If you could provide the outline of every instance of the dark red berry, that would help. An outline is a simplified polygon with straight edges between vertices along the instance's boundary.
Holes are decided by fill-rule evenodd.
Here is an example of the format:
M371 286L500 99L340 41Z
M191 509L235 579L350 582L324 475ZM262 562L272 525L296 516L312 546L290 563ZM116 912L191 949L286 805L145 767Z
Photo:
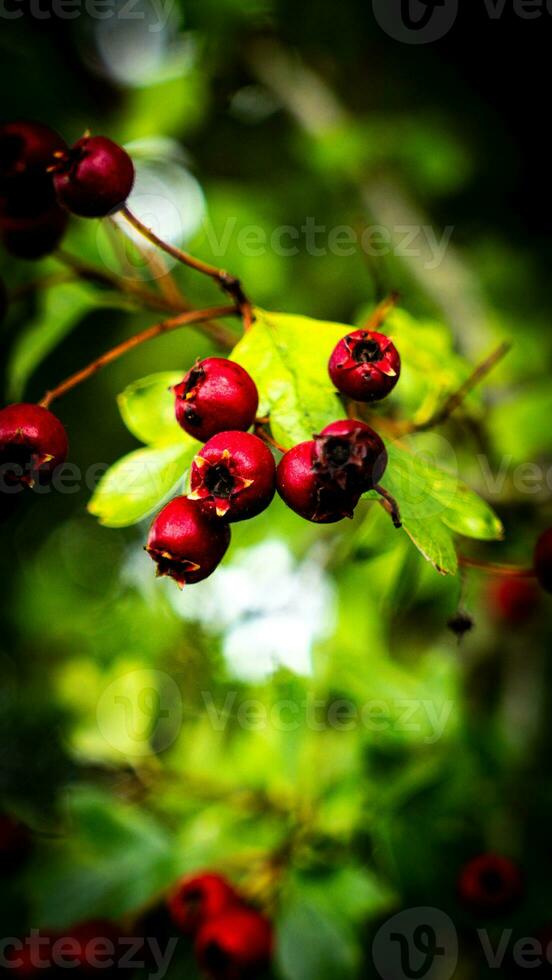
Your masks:
M199 932L196 943L196 954L201 968L211 980L258 980L263 971L269 967L274 946L272 925L266 918L254 909L244 907L231 909L206 922Z
M135 173L131 158L123 148L108 138L101 136L84 136L72 147L58 157L54 173L54 185L59 203L76 215L87 217L103 217L116 211L123 206L132 189Z
M68 446L67 435L61 422L48 410L37 404L20 403L10 405L0 411L0 487L19 484L32 486L35 481L46 483L50 481L56 469L67 458Z
M221 875L209 873L206 873L183 879L176 887L168 898L168 906L171 917L180 930L187 934L194 933L207 921L219 915L230 907L239 903L239 897L231 884Z
M211 357L196 364L185 376L182 382L173 388L176 397L175 410L177 421L185 431L199 440L204 441L225 430L235 430L246 431L253 424L258 406L258 394L256 386L250 376L240 365L227 359Z
M540 536L535 547L534 556L534 569L540 586L547 592L552 593L552 528L549 528Z
M64 235L68 224L68 214L53 201L49 208L33 217L18 217L4 216L0 217L0 237L5 248L11 254L19 258L34 260L43 257L56 249Z
M66 145L62 138L54 131L40 122L16 121L0 125L0 213L13 217L32 217L49 208L54 203L54 193L52 179L49 169L55 161L55 154L65 151Z
M256 516L270 504L275 492L275 464L272 454L264 442L255 435L238 431L225 431L213 437L207 442L193 461L191 469L191 487L190 498L199 501L204 514L211 518L221 518L229 522L236 522Z
M218 524L208 521L203 514L198 502L183 496L179 496L168 503L155 518L150 529L146 549L151 557L157 564L157 576L171 576L181 588L186 584L195 583L207 578L215 569L223 558L230 541L230 529L224 524Z
M25 824L6 814L0 814L0 877L5 877L17 872L25 862L30 853L32 843L30 831Z
M343 338L336 346L331 356L328 367L331 379L338 390L358 402L369 402L384 398L394 387L399 379L401 367L400 356L390 338L378 332L363 330L357 330Z
M331 484L335 484L344 491L367 492L379 484L387 465L388 458L384 443L376 432L363 422L356 420L339 420L324 428L320 434L314 437L315 447L315 466L321 476L326 477Z
M360 495L360 490L342 490L337 483L331 483L326 472L321 472L317 450L316 440L302 442L284 454L277 469L277 488L281 497L290 508L307 520L317 523L334 523L346 517L352 517Z
M516 864L508 858L497 854L485 853L474 858L465 865L459 877L458 888L461 899L475 914L490 915L503 913L512 909L520 898L523 890L522 874Z
M537 587L533 580L525 578L502 578L491 582L488 591L488 597L490 608L496 617L511 625L520 625L526 623L533 615L538 607L540 595Z

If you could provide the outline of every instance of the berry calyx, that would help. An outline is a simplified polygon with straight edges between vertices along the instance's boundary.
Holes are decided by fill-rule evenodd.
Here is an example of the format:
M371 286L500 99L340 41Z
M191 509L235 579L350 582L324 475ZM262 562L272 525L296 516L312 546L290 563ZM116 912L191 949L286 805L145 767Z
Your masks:
M56 161L52 169L55 189L59 203L74 214L85 217L103 217L113 213L123 206L132 189L135 174L132 160L125 150L107 137L85 135L70 148L56 154Z
M248 373L240 365L225 358L210 357L198 362L173 389L175 396L175 412L178 423L187 432L204 443L213 436L225 430L247 431L254 422L259 402L256 385Z
M11 486L20 485L33 486L38 479L41 483L49 482L58 466L66 460L68 449L68 442L66 433L62 424L53 413L39 405L28 403L11 404L0 411L0 489L6 489Z
M275 491L275 464L271 452L263 441L255 435L238 431L225 431L211 438L192 462L190 499L198 501L204 514L210 518L221 518L228 522L235 522L251 518L262 512L272 501Z
M211 980L244 980L249 977L256 980L270 964L274 945L272 925L262 914L253 909L242 907L228 910L212 920L206 922L199 932L196 943L196 954L201 968Z
M489 586L488 595L491 610L497 618L513 626L524 624L530 619L537 609L539 602L539 592L534 581L527 578L517 578L509 577L492 581Z
M52 181L47 169L53 164L56 153L63 152L66 148L65 142L55 131L40 123L28 121L13 121L0 126L0 210L2 214L12 217L33 217L51 206L55 199Z
M534 552L534 568L537 579L542 589L552 594L552 528L549 528L540 536L536 544Z
M277 468L277 489L284 502L294 511L307 520L317 523L335 523L346 517L352 517L361 492L341 488L337 483L330 480L326 472L321 472L316 441L310 440L299 444L284 454Z
M179 882L170 895L167 901L169 912L173 921L183 933L189 934L194 933L208 920L212 919L233 906L239 903L240 899L233 887L223 876L212 873L205 873L185 878Z
M523 886L522 875L517 865L508 858L497 854L485 853L474 858L465 865L461 872L458 884L459 895L463 902L476 914L493 915L509 911L521 897Z
M167 576L173 578L181 589L186 584L196 583L208 577L216 568L226 553L230 540L230 529L224 524L216 524L205 519L198 502L182 495L171 500L160 512L152 523L147 540L146 550L157 565L157 576Z
M388 459L385 445L377 433L363 422L356 420L339 420L324 428L320 434L314 437L315 447L315 467L321 475L344 491L366 492L374 488L380 481L385 471Z
M386 397L399 380L401 365L399 353L388 336L374 331L358 330L349 334L338 343L331 356L328 367L331 380L340 392L360 402L369 402Z

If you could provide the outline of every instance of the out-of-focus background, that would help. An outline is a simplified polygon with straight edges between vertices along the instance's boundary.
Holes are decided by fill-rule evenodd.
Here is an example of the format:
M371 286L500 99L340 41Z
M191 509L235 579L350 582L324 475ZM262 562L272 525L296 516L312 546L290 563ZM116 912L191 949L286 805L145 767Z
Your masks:
M80 477L64 492L28 496L2 516L0 749L2 810L29 827L29 853L3 872L0 935L25 937L31 928L66 931L79 923L103 918L131 929L184 871L218 868L268 904L279 929L274 975L286 980L427 975L395 971L379 932L391 916L429 906L449 917L458 945L457 977L495 976L475 927L485 927L492 946L511 928L501 972L517 972L513 944L519 936L542 937L552 918L550 898L550 600L542 593L514 610L496 581L475 571L440 577L374 503L365 503L352 523L324 529L303 523L278 501L257 520L235 527L232 550L215 577L180 594L171 581L155 581L143 545L148 521L120 529L103 527L86 511L92 490L106 466L140 446L121 420L116 397L134 380L159 372L180 372L216 347L200 332L190 328L140 347L58 403ZM390 36L379 3L266 0L168 0L63 5L12 1L0 14L2 117L47 121L72 142L88 129L123 142L138 163L138 181L130 203L168 239L240 276L257 306L356 324L391 290L400 290L402 307L426 328L408 336L410 348L434 370L435 346L474 365L503 339L513 340L513 350L459 415L427 438L427 449L491 503L507 530L504 543L459 542L459 550L481 559L529 564L535 538L551 521L550 160L547 131L551 21L544 5L535 19L482 2L464 6L443 36L425 44ZM113 344L156 320L156 315L123 307L94 286L50 281L64 267L52 257L35 265L1 255L1 276L17 296L2 327L4 401L33 398ZM482 851L504 853L523 871L523 898L490 924L460 902L456 883L463 865ZM123 254L113 227L74 219L65 250L136 282L147 268ZM420 405L421 378L406 363L405 385L390 409L405 417ZM178 281L194 306L218 301L213 284L178 270ZM189 947L182 941L167 975L196 977ZM446 625L460 607L476 624L461 643ZM452 977L451 958L437 960L431 977ZM427 393L437 401L447 390L447 377ZM356 244L336 238L344 225Z

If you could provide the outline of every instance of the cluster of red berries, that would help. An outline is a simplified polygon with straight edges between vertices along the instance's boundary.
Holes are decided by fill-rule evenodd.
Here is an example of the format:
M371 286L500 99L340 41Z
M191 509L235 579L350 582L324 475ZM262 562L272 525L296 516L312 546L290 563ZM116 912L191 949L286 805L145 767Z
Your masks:
M123 206L132 188L134 180L134 165L125 150L106 137L85 135L70 148L52 128L37 122L17 121L0 125L0 236L6 249L18 257L33 259L46 255L58 246L67 227L68 212L85 217L104 217Z
M259 400L256 385L244 368L227 359L212 357L197 363L174 388L176 420L186 432L205 443L191 465L190 492L169 502L154 519L145 548L157 564L158 574L173 577L180 586L204 579L218 566L230 543L230 524L257 516L271 503L276 489L288 506L305 519L318 523L332 523L351 516L362 494L377 486L388 464L385 446L375 431L359 420L337 420L314 437L285 452L276 470L273 454L261 437L246 431L255 423ZM398 379L400 364L398 354L387 337L366 331L357 331L339 343L330 360L330 375L339 382L341 391L369 398L382 397Z
M243 899L228 880L218 874L204 873L180 881L168 898L168 907L172 920L182 933L193 938L195 951L199 965L204 974L213 980L258 980L269 967L273 953L274 939L272 925L267 918Z

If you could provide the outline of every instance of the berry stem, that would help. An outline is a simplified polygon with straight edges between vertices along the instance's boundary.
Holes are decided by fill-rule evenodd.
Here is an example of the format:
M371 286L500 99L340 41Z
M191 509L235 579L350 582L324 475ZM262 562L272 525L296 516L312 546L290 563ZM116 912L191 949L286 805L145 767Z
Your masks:
M234 301L242 317L245 330L249 329L253 321L252 305L243 291L240 280L227 272L201 260L159 238L153 231L146 226L125 206L121 209L121 213L133 228L150 242L183 264L213 279Z
M370 331L377 331L383 325L389 314L398 303L401 295L396 291L393 291L392 293L379 303L363 325L363 329Z
M373 488L382 497L381 503L384 508L390 515L395 528L400 529L402 525L399 506L397 502L391 494L380 485L378 485Z
M510 350L512 345L508 342L503 342L483 361L478 365L462 385L446 399L444 403L429 419L421 423L409 423L403 428L403 433L420 432L429 430L446 421L463 402L469 394L490 372Z
M476 569L498 577L525 578L535 578L536 574L533 567L494 563L483 560L472 558L459 554L458 559L459 565L463 567Z
M104 270L89 263L85 262L62 249L58 249L55 254L56 258L74 273L75 277L107 287L113 288L134 300L143 307L160 312L180 314L191 310L190 305L182 294L178 291L178 299L161 295L130 280ZM235 336L221 324L205 321L203 328L221 348L230 350L235 344Z
M182 327L208 321L215 317L231 316L236 314L236 308L232 306L221 306L185 312L156 324L129 338L101 355L89 364L62 382L55 388L45 393L39 404L47 409L54 400L60 397L93 375L102 368L122 356L135 347L156 337Z
M254 427L255 434L260 438L268 445L274 448L281 453L285 454L287 450L273 438L271 434L267 431L266 426L269 422L269 417L265 418L259 418L255 420Z

